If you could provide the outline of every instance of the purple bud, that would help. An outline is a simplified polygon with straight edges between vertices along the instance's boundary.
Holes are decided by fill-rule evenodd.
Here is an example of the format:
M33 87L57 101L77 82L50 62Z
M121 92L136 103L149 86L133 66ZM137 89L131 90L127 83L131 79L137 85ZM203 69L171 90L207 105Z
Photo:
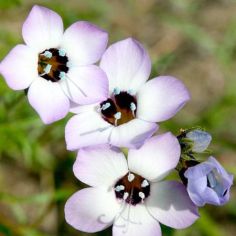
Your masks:
M207 161L201 163L187 169L184 175L187 179L187 190L190 197L193 202L198 206L202 206L206 204L206 203L214 205L222 205L226 203L229 199L230 194L229 191L233 183L233 175L227 173L217 160L213 157L209 157Z
M199 129L198 129L190 131L186 134L186 138L187 138L193 142L192 151L195 152L200 153L206 150L208 147L212 139L211 135L208 133Z

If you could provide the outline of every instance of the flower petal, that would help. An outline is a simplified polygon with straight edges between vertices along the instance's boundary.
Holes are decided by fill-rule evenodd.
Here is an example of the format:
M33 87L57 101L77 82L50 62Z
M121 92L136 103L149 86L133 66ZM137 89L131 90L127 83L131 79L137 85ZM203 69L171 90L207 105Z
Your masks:
M194 204L198 206L202 206L206 203L204 199L202 198L205 198L205 192L207 188L207 177L205 176L200 178L194 179L189 179L188 183L187 184L187 191L189 195L189 196L194 203Z
M54 83L41 78L37 78L31 85L28 92L28 98L29 102L31 105L36 111L40 116L42 120L45 124L49 124L65 117L69 111L69 107L70 105L69 100L63 92L60 87L58 83Z
M86 188L79 191L70 197L65 206L65 218L68 224L69 224L78 230L91 233L96 232L103 230L111 225L116 215L120 211L120 206L117 201L113 190L109 191L105 189L101 188Z
M211 171L214 167L215 166L211 163L207 161L205 162L203 162L192 167L190 167L185 171L184 175L186 178L193 179L197 179L201 177L204 177L211 172Z
M60 83L63 89L63 90L70 99L72 101L79 104L89 104L106 100L108 96L108 81L105 73L97 66L93 65L85 66L72 67L67 74L67 77Z
M144 205L138 205L134 206L130 205L126 205L125 209L123 211L116 219L113 225L113 236L135 236L140 235L151 236L155 235L156 236L161 236L161 230L160 225L148 212Z
M123 153L118 148L112 147L108 145L101 145L103 146L98 146L81 149L78 153L76 161L74 164L73 169L75 176L81 181L91 186L103 186L101 185L112 187L115 183L115 182L128 173L128 169L127 162L125 157Z
M160 76L149 81L144 85L138 93L137 98L137 116L138 118L152 122L158 122L166 120L174 116L185 104L190 98L189 92L188 91L182 82L173 77L167 76Z
M106 48L108 41L108 36L107 32L92 24L88 22L84 21L80 21L71 25L65 32L63 37L62 46L65 50L70 60L73 64L80 65L87 65L92 64L96 62L100 59Z
M141 44L132 38L127 39L123 40L111 45L106 51L102 57L100 65L102 69L106 72L109 80L110 91L113 92L113 89L117 87L122 91L132 90L135 94L140 87L148 78L150 74L151 68L151 62L149 57L147 53Z
M90 146L93 145L104 144L108 143L109 137L111 132L112 126L101 118L100 114L99 114L95 111L90 111L73 116L68 122L65 129L65 136L67 147L67 149L72 151L77 150L82 147Z
M199 217L197 209L190 199L184 185L175 181L163 181L165 182L153 183L151 185L151 195L146 200L146 204L149 211L151 215L163 224L173 228L180 229L185 228L189 226L195 222Z
M178 163L180 156L180 146L178 141L176 137L169 132L164 134L153 137L147 140L141 148L137 149L133 149L129 150L128 157L128 163L129 169L133 172L138 174L144 177L149 180L153 180L160 179L164 178L169 172L175 168Z
M9 53L2 61L0 65L0 73L2 74L6 81L9 87L15 90L20 90L28 88L34 79L38 77L37 68L37 54L34 53L30 48L25 45L18 45L12 49Z
M47 8L40 6L35 5L32 9L23 25L22 32L23 37L26 44L34 49L38 52L44 51L45 49L56 48L58 47L62 39L63 33L63 23L61 17L55 12Z
M140 120L138 119L134 119L130 121L129 122L119 126L115 127L112 131L110 139L110 143L115 146L121 147L136 148L140 147L144 142L147 139L153 135L153 134L158 128L157 124Z

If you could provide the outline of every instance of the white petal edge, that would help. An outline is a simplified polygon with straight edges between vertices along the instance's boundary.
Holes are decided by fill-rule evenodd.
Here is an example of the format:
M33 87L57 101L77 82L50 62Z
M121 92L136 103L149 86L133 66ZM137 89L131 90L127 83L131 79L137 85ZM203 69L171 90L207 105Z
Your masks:
M45 124L49 124L59 120L63 118L68 114L70 105L69 100L63 92L60 87L58 83L54 83L50 81L48 81L42 78L37 78L31 85L28 91L28 98L29 102L31 105L36 111L40 116L42 120Z
M199 217L197 208L194 204L190 199L184 185L176 181L162 181L164 182L151 183L151 189L150 196L146 199L146 203L145 203L150 214L161 223L170 227L177 229L182 229L188 227L194 223Z
M113 126L112 126L101 118L100 114L95 111L91 111L89 112L85 112L74 116L70 119L66 125L65 130L65 137L68 151L69 150L74 151L79 149L80 148L94 145L103 144L107 144L109 141L109 139Z
M63 23L61 17L55 12L47 8L41 6L35 5L30 12L22 27L22 33L25 43L33 49L38 52L42 52L47 49L53 48L57 48L61 42L63 34Z
M132 148L138 148L143 145L146 139L150 138L153 134L158 128L158 125L154 123L143 121L138 119L134 119L122 125L113 128L110 138L110 144L115 145L113 146Z
M34 79L38 77L37 66L38 58L37 54L28 47L29 46L23 45L18 45L13 48L5 58L1 61L0 68L0 72L3 76L8 86L14 90L20 90L28 88Z
M108 41L108 33L103 30L95 25L85 21L78 21L67 28L64 34L62 43L61 47L65 49L71 63L77 65L88 65L92 64L96 62L100 59L106 48Z
M179 80L173 77L169 76L159 76L147 82L140 90L137 95L137 117L144 120L152 122L159 122L164 121L174 116L185 104L190 98L189 92L183 83Z
M137 41L131 38L129 38L124 40L116 42L109 47L105 52L101 59L100 66L106 73L108 77L109 81L109 88L112 93L114 88L118 88L122 91L130 90L135 93L137 92L139 88L143 85L148 78L150 74L151 68L151 61L148 54L141 44Z
M174 169L178 163L180 156L180 152L181 152L179 143L176 137L169 132L159 135L155 136L147 140L143 145L143 146L138 149L130 149L128 155L128 165L130 170L135 173L139 174L147 179L152 181L161 179L168 175L168 173Z
M97 66L93 65L83 66L74 67L70 68L67 74L65 79L60 81L61 86L66 95L70 98L70 100L78 104L85 105L103 101L107 99L108 95L108 81L105 73Z
M76 229L85 232L92 233L100 231L105 229L112 224L115 217L118 213L120 209L120 206L117 201L113 190L109 191L104 188L86 188L79 191L72 195L66 203L65 208L65 218L68 224L72 225Z
M127 174L128 170L127 162L125 157L123 153L118 148L112 147L108 145L96 146L80 149L78 153L77 158L73 166L73 171L76 177L81 181L91 186L102 186L113 187L118 180L122 177Z

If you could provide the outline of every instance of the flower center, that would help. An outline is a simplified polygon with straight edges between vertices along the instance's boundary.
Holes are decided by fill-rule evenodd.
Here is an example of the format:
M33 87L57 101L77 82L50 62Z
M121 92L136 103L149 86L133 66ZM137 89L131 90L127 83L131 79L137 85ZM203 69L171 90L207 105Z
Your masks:
M137 106L137 102L135 97L132 94L132 92L121 91L117 88L115 88L113 93L111 97L105 101L100 104L101 112L103 119L113 125L118 126L128 122L134 119L136 115Z
M117 182L114 187L115 192L117 199L122 199L127 202L126 203L134 205L144 201L150 194L150 184L147 180L140 176L130 172L123 177L119 180Z
M49 81L53 82L57 82L60 80L65 78L67 73L69 69L68 64L68 57L66 56L66 52L62 49L51 48L49 49L44 51L38 55L38 72L39 76Z

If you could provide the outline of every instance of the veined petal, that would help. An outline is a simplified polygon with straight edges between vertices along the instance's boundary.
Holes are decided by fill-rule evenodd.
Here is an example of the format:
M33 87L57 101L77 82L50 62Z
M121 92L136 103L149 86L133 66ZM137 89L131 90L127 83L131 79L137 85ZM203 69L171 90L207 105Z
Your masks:
M34 49L38 52L41 52L47 49L53 48L57 48L62 40L63 32L63 23L61 17L55 12L47 8L40 6L35 5L32 9L23 25L22 32L23 37L26 44Z
M40 116L42 120L45 124L49 124L53 122L57 121L65 117L69 111L70 104L68 99L61 89L58 83L54 83L41 78L37 78L31 85L28 92L28 98L29 102L31 105L36 111Z
M38 77L37 68L37 54L32 51L28 46L24 45L18 45L12 49L9 53L2 61L0 65L0 73L2 74L6 81L9 87L15 90L20 90L28 88L32 82L32 81Z
M72 101L79 104L89 104L97 102L101 102L107 99L108 95L108 81L105 73L97 66L93 65L85 66L72 67L67 74L66 78L60 82L64 92L70 99Z
M102 57L100 65L102 69L106 72L109 80L109 84L110 92L113 92L113 88L118 88L122 91L132 90L135 94L142 84L143 85L148 78L150 74L151 68L151 62L149 57L147 53L141 44L132 38L126 39L113 44L108 48Z
M197 208L190 199L184 185L175 181L162 181L164 182L152 183L151 186L151 194L146 200L146 205L151 215L161 223L170 227L178 229L186 228L195 222L199 217Z
M89 146L93 145L104 144L108 143L109 137L111 133L112 126L101 118L100 114L94 111L90 111L92 112L87 112L76 115L71 118L68 122L65 129L65 136L67 147L67 149L72 151L77 150L80 148Z
M76 65L87 65L92 64L96 62L100 59L106 48L108 41L108 33L103 30L95 25L85 21L80 21L71 25L65 32L63 37L62 46L65 50L71 62Z
M108 191L107 189L101 188L86 188L79 191L70 197L65 206L65 218L68 224L69 224L78 230L86 232L91 233L97 232L103 230L108 227L112 224L115 217L120 210L120 206L117 201L113 190Z
M176 137L169 132L164 134L152 137L145 142L141 148L137 149L130 149L128 155L128 163L129 169L133 172L138 174L151 181L164 178L169 172L175 168L178 163L180 156L180 146L178 141Z
M152 136L154 132L158 129L158 125L154 123L143 121L138 119L134 119L124 124L113 128L110 138L110 144L120 147L137 148L141 146L145 141L147 139Z
M134 206L130 205L126 205L125 209L121 212L118 217L117 216L113 225L113 236L136 236L140 235L151 236L161 236L161 230L160 225L148 212L144 205L138 205Z
M137 111L137 117L144 120L152 122L158 122L166 120L174 116L185 104L190 98L189 92L181 81L173 77L167 76L160 76L149 81L142 87L138 93L137 98L137 104L138 102Z
M91 186L105 186L110 187L114 185L116 181L122 177L127 174L128 170L127 162L125 157L123 153L118 148L112 147L108 145L103 145L101 146L95 146L82 149L79 150L76 161L74 164L73 169L75 176L81 181Z

